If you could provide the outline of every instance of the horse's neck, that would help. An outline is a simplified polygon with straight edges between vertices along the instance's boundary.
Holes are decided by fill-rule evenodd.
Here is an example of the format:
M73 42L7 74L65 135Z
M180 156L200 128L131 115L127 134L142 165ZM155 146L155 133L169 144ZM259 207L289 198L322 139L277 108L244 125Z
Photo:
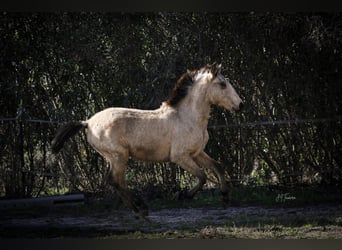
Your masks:
M194 126L198 126L202 129L206 129L208 124L208 122L210 115L210 103L204 98L199 95L192 95L194 96L190 96L186 97L184 101L179 105L178 109L180 114L182 118L187 120L193 122Z

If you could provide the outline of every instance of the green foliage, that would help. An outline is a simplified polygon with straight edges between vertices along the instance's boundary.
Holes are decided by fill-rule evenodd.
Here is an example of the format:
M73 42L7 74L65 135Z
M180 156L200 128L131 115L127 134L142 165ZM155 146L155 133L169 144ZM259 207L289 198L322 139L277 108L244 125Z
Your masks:
M341 115L341 68L341 14L337 13L179 13L11 13L1 12L0 17L0 103L1 117L16 117L59 121L82 120L107 107L114 106L148 109L157 108L166 97L179 76L187 69L195 69L214 61L222 63L224 75L231 79L234 86L245 102L245 109L240 113L232 114L214 106L210 124L244 123L252 121L335 117ZM341 185L342 128L339 122L321 123L232 128L210 130L210 140L206 150L212 156L226 164L227 177L239 180L249 176L254 168L258 171L258 184L270 183L268 173L273 173L280 184L289 185L318 182L331 186ZM10 122L5 121L0 125L1 195L14 196L33 196L40 195L56 184L69 190L102 191L106 167L105 161L88 146L84 135L75 138L59 156L54 157L49 154L49 144L54 135L57 125ZM187 177L182 170L168 168L174 165L160 164L140 174L138 169L133 168L129 178L134 185L143 186L150 182L185 187L190 184L183 182ZM67 176L62 180L52 177L39 177L36 172ZM257 160L262 164L260 169L254 164ZM148 166L141 163L134 166Z

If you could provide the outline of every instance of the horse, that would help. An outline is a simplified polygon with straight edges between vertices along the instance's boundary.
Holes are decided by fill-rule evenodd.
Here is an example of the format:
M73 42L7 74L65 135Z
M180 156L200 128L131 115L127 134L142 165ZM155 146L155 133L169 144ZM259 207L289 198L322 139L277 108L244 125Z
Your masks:
M51 144L52 153L59 152L68 138L74 135L80 130L85 128L88 143L109 162L109 169L107 175L107 179L115 188L119 196L135 213L147 215L149 210L143 200L128 190L125 177L127 162L129 158L152 162L173 162L199 179L193 188L187 191L183 191L182 198L192 198L201 189L207 180L207 177L201 166L214 172L220 184L220 190L223 197L227 197L229 189L224 177L224 168L220 163L206 154L204 150L209 138L207 129L211 105L218 105L229 111L236 111L242 108L243 102L229 81L221 73L222 64L213 63L192 71L188 70L179 78L166 100L156 110L147 110L113 107L105 109L95 114L87 120L81 121L71 121L59 128Z

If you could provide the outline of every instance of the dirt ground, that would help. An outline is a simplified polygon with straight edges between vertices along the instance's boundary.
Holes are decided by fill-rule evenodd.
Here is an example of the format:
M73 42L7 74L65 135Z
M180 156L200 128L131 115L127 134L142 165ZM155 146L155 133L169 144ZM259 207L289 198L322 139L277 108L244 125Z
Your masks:
M146 238L325 238L342 239L342 205L326 206L317 206L286 208L239 207L217 208L191 208L163 209L151 211L147 220L135 218L132 212L124 209L116 210L111 208L93 209L76 208L40 209L31 211L7 212L1 211L0 222L0 238L94 238L123 238L127 239Z

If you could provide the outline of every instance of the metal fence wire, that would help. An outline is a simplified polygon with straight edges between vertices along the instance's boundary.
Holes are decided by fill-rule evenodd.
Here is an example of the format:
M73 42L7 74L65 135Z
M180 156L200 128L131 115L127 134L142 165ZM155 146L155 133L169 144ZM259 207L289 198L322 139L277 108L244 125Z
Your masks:
M208 126L209 134L216 134L216 140L210 140L206 150L215 158L219 160L226 166L227 178L233 185L300 185L304 183L341 181L341 129L342 116L327 118L259 121L231 124L212 125ZM0 118L1 153L0 190L0 196L11 197L36 197L46 194L59 194L76 190L95 192L103 188L106 169L106 162L87 145L84 134L73 140L60 155L55 156L50 153L49 146L56 130L63 122L49 120L26 118L18 111L18 116L10 118ZM162 187L169 190L191 186L196 181L191 175L170 163L146 163L130 161L127 176L129 184L132 188L141 189L155 187ZM209 180L206 187L211 188L217 186L217 181L212 174L208 172Z

